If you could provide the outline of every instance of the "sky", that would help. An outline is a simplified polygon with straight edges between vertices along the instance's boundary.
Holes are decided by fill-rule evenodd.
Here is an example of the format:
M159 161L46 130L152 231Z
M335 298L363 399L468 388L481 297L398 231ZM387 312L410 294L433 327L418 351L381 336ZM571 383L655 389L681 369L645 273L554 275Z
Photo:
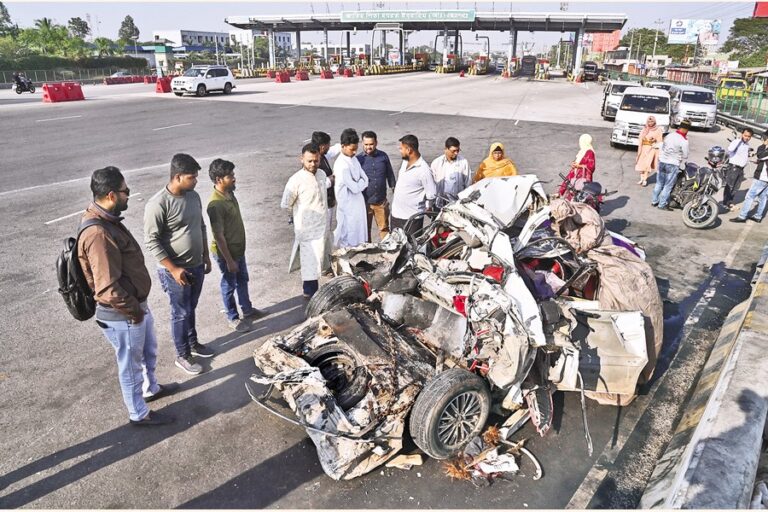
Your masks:
M286 14L334 13L345 10L410 9L473 9L477 11L516 12L560 12L561 2L451 2L447 1L409 2L378 1L374 2L297 2L293 1L267 2L170 1L152 2L125 1L79 2L62 1L52 2L5 0L5 4L13 21L23 28L33 26L35 18L48 17L63 25L72 17L90 18L94 37L102 36L115 39L121 23L126 15L131 15L140 31L141 40L151 40L153 30L183 29L226 32L232 28L223 21L227 16L248 16ZM574 2L567 2L567 13L620 13L629 16L623 32L636 27L654 28L654 20L662 19L667 30L671 19L722 19L721 44L725 41L734 19L751 16L755 3L741 1L719 2L670 2L654 1ZM537 33L519 32L518 43L534 43L536 49L547 47L562 37L567 38L559 33ZM421 32L409 36L409 45L433 44L435 32ZM490 32L492 50L499 51L508 40L508 35L497 32ZM353 43L371 43L371 34L367 31L359 31L351 37ZM302 33L302 41L321 42L322 33ZM476 43L465 36L464 46L466 50L480 49L483 42ZM331 44L339 42L340 34L328 33Z

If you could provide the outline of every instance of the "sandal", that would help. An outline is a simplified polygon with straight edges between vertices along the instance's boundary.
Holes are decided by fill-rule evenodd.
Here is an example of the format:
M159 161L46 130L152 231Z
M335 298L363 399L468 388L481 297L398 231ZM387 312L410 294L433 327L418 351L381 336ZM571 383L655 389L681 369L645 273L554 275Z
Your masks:
M645 187L647 186L647 181L645 180L642 181L642 186Z
M642 179L636 183L639 185L642 185L643 184L643 180Z

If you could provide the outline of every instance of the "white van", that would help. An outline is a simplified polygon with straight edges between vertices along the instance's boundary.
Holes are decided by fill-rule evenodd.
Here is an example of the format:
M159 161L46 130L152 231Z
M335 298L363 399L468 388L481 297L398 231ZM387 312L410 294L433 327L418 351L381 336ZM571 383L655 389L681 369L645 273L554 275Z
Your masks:
M671 118L673 127L679 125L682 120L686 118L690 120L693 127L698 127L708 129L714 126L716 121L717 103L714 91L700 86L684 85L677 85L670 89L669 93L671 102Z
M670 123L670 100L669 93L662 89L642 87L630 87L624 91L620 105L615 117L615 121L610 143L612 147L617 144L630 145L638 145L639 135L647 121L648 115L654 115L658 126L660 126L665 134L668 132Z
M611 81L605 86L603 102L601 110L601 114L604 119L614 119L618 108L621 102L621 98L625 90L630 87L636 87L640 85L636 82L622 81Z

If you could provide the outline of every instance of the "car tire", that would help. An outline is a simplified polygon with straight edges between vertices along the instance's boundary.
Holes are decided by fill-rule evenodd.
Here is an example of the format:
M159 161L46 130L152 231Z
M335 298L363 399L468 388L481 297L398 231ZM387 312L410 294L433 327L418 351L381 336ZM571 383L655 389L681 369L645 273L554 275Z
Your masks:
M228 82L227 82L224 87L223 92L225 94L231 94L232 90L232 84Z
M196 89L196 94L198 97L202 97L206 95L207 93L206 87L204 84L200 84Z
M174 92L174 94L178 97L179 97L183 96L183 93L181 92Z
M491 397L487 384L482 378L464 369L452 368L439 374L428 382L417 398L411 411L409 426L410 433L416 445L429 456L439 460L448 458L457 454L476 436L480 434L485 425L490 411ZM464 420L457 424L458 415Z
M610 141L610 147L615 148L616 148L616 143L614 141Z
M370 382L370 376L366 368L362 366L353 352L342 344L336 343L331 343L321 346L309 352L304 358L310 365L318 368L325 379L329 390L333 393L337 403L343 410L347 411L359 402L367 393Z
M312 297L307 305L305 312L307 318L315 317L324 313L335 310L350 304L364 302L368 296L362 283L357 278L348 275L344 275L333 278L320 288Z

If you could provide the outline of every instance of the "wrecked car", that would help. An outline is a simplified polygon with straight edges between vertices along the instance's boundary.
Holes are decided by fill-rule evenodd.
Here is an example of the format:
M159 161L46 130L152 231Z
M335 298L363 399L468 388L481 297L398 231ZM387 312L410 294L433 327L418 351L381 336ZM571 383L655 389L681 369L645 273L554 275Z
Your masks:
M454 457L482 431L491 412L507 418L504 424L511 433L530 419L542 436L550 429L553 391L578 391L602 403L624 405L634 398L638 384L650 379L661 342L663 316L658 290L642 249L626 238L606 230L602 219L588 206L561 200L549 201L536 175L486 179L465 190L412 239L399 229L380 242L335 251L333 261L335 277L321 288L307 306L308 320L289 334L274 336L254 352L257 371L246 385L257 404L306 429L316 446L325 472L334 479L350 479L370 471L398 454L406 429L417 446L434 459Z

